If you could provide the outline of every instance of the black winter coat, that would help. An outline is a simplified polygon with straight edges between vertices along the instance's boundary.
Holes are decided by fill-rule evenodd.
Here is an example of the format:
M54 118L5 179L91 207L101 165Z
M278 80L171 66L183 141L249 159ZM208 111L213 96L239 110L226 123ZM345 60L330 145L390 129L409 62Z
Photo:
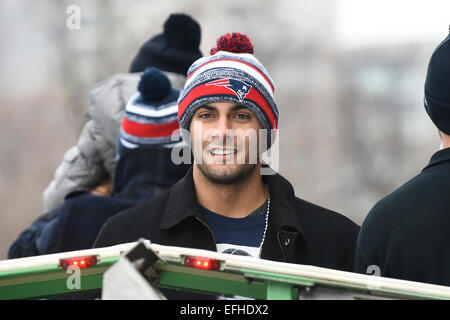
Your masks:
M268 227L261 254L262 259L317 266L349 271L352 267L355 245L359 230L359 226L344 216L332 211L325 209L296 197L292 185L279 174L263 176L264 182L269 185L271 194L271 203ZM196 199L192 171L192 167L183 179L151 200L124 211L109 219L102 229L95 243L95 247L103 247L123 243L136 241L141 238L145 238L156 244L206 249L216 251L216 246L212 233L202 218L201 208Z
M357 243L357 250L355 260L355 272L366 273L368 266L371 271L379 269L381 276L450 286L450 147L436 152L422 172L377 203L369 213L364 222Z

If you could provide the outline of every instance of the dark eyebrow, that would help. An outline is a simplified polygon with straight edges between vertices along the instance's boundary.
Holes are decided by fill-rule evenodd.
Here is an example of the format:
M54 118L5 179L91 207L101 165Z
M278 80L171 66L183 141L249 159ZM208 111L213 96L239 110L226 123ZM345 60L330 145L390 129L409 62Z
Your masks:
M209 105L204 105L202 106L201 106L197 109L202 109L202 108L206 109L210 111L214 111L218 109L214 107Z
M237 106L233 106L231 109L231 111L237 111L243 109L248 109L247 107L240 105L235 105Z
M206 109L210 111L215 111L218 109L215 107L207 104L198 108L198 109L202 109L202 108ZM243 109L248 109L247 107L240 105L236 105L231 108L231 111L237 111Z

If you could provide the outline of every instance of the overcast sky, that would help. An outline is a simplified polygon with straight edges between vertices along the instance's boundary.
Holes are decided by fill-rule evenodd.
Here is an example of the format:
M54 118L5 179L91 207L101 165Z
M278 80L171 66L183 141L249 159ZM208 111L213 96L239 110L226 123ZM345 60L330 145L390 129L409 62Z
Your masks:
M447 34L450 23L450 0L355 0L338 0L338 4L335 6L336 10L337 24L337 38L338 44L345 46L363 46L382 42L386 44L402 41L419 41L428 40L434 42L442 40Z

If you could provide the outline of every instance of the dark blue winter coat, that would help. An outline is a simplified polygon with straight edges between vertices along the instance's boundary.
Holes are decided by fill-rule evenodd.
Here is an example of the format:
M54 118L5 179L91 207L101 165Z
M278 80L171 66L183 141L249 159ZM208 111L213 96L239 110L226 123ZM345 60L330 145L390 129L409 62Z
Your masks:
M112 195L108 197L97 196L83 191L70 193L63 204L55 209L41 216L28 227L9 248L8 258L16 258L91 248L103 224L111 217L117 213L153 197L173 185L186 174L189 166L184 164L178 165L173 164L170 157L172 149L163 148L137 148L124 154L117 163L115 178Z

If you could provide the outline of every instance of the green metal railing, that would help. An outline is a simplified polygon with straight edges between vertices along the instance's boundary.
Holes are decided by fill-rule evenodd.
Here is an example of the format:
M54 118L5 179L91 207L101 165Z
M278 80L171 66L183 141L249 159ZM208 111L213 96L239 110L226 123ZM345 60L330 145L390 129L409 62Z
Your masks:
M219 270L206 270L189 267L184 264L185 254L171 254L158 261L151 266L157 279L157 286L163 288L173 288L181 290L199 292L217 295L232 296L236 295L258 299L279 299L288 300L301 298L317 289L324 288L334 290L335 294L350 293L353 298L373 298L428 299L450 299L450 288L425 284L418 284L418 289L422 286L430 289L429 291L396 289L392 286L383 285L373 288L360 281L361 275L346 273L336 275L347 278L320 277L312 276L306 272L301 276L278 271L275 267L271 270L270 266L296 268L288 264L270 262L272 263L263 271L245 265L241 267L237 266L240 260L233 264L223 259ZM118 252L116 255L103 257L99 253L99 260L95 266L79 269L79 287L68 286L74 273L64 269L55 262L57 257L52 256L50 265L30 266L32 259L28 259L25 267L21 267L20 259L13 267L3 268L0 260L0 299L32 299L65 294L72 294L101 289L104 272L119 260L121 256ZM260 264L262 260L247 260L240 258L243 262L256 261ZM392 280L379 278L387 283ZM157 250L161 250L165 246L158 246ZM394 280L398 283L402 284L402 280ZM86 254L92 254L92 249ZM65 253L66 258L71 253ZM352 282L352 276L357 280ZM224 254L218 257L223 258Z
M71 289L67 284L72 274L63 269L58 265L53 266L21 269L10 271L0 272L0 299L19 299L36 298L61 294L82 292L90 290L100 289L102 286L103 273L112 265L118 261L119 257L114 258L102 259L96 266L82 269L80 269L80 288Z

